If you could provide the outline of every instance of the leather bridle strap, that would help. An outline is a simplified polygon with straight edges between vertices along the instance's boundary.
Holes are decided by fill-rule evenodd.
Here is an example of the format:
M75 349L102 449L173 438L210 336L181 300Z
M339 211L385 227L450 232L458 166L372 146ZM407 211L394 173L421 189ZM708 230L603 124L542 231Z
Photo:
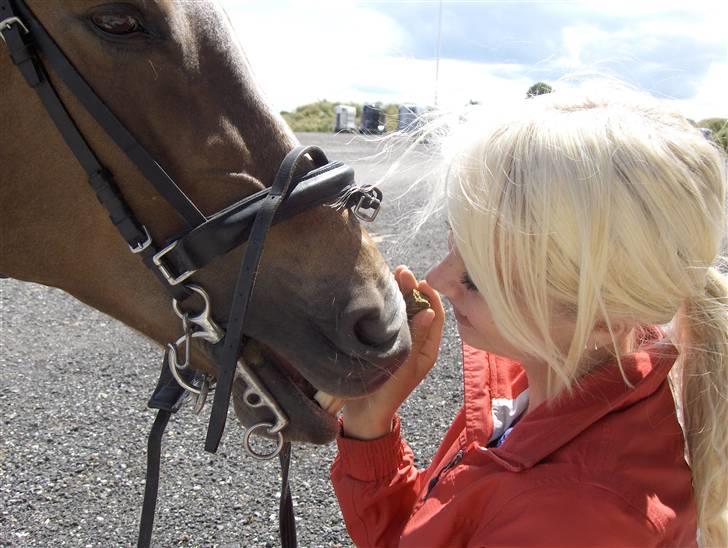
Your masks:
M150 546L152 537L159 482L161 454L161 444L164 431L171 416L171 411L159 409L148 437L147 450L147 464L144 497L137 544L139 548L146 548Z
M167 353L165 352L162 362L162 367L160 377L153 393L148 403L148 407L159 410L148 437L147 450L147 463L144 496L138 536L138 548L148 548L151 543L159 483L161 454L161 447L163 434L171 415L179 410L187 398L188 394L185 389L180 386L171 374L167 364ZM187 382L191 381L195 373L189 368L180 372Z
M266 188L239 201L208 217L207 221L177 239L171 244L161 250L155 257L155 261L167 274L170 283L175 284L183 281L218 257L224 255L248 240L255 220L261 207L270 193L270 188ZM357 197L362 194L355 185L354 171L351 167L340 162L332 162L307 173L298 181L289 196L277 211L273 219L273 224L286 220L306 210L328 202L337 205L339 200L353 192Z
M282 548L295 548L297 544L296 530L292 499L288 478L289 472L291 452L291 446L290 442L286 442L279 456L279 460L281 467L281 489L279 507L279 534Z
M13 61L18 67L27 82L36 92L61 135L86 173L99 201L107 211L112 222L126 241L131 251L141 257L144 262L157 276L173 297L179 300L186 298L190 293L183 287L175 287L168 284L163 275L153 264L153 258L157 251L146 228L138 222L126 204L110 172L101 164L76 125L59 97L42 65L35 54L34 45L45 37L65 62L54 67L61 75L69 66L73 76L85 85L84 81L65 59L63 55L21 2L17 2L23 20L9 21L16 16L10 0L0 0L0 16L5 23L0 28L0 32L8 47ZM86 86L87 91L100 103L95 94ZM26 23L33 34L26 33L24 27Z
M205 450L209 452L216 452L223 433L228 410L237 361L243 336L244 323L253 292L267 234L277 211L292 190L294 178L308 155L317 166L327 163L326 156L320 148L312 146L299 146L288 154L281 165L272 186L255 219L232 298L232 302L219 361L217 383L206 437Z
M43 54L54 71L96 121L153 185L156 189L172 206L189 227L193 227L205 221L205 217L194 204L103 102L70 62L22 0L0 0L0 21L19 16L29 32L20 37L21 29L16 23L9 28L17 33L20 41L26 40L28 47L20 47L15 39L13 45L9 44L14 61L18 65L14 47L19 47L18 52L25 50L24 56L33 57L33 46ZM21 70L31 86L37 89L34 83L35 79L48 81L44 74L37 77L33 76L30 69L30 64L26 62ZM40 64L31 61L37 70ZM49 82L50 90L56 95Z

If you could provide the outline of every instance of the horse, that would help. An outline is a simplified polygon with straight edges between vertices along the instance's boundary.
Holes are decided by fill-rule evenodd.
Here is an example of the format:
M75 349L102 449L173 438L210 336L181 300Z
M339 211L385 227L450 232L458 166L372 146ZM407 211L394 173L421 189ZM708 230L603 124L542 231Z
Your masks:
M297 144L295 136L266 103L224 11L212 0L189 2L151 0L112 4L97 0L27 0L28 8L99 97L193 201L205 217L273 184L279 164ZM335 413L322 408L316 400L357 397L375 390L397 369L409 351L411 342L403 301L393 277L375 243L350 210L320 204L270 228L244 326L245 343L235 350L241 355L252 354L258 376L289 418L283 434L287 441L323 444L332 441L338 429ZM83 172L38 99L6 54L0 56L0 79L3 83L0 117L5 123L0 138L0 272L5 276L58 288L164 346L180 338L180 321L158 279L130 250L109 219ZM155 242L165 242L186 229L179 217L51 69L49 77L83 137L113 176L127 204ZM212 319L224 328L231 309L231 294L247 244L243 244L195 273L185 282L205 288L212 306ZM246 386L237 376L232 389L237 417L245 427L272 420L267 409L245 405ZM193 338L190 350L190 367L214 378L219 373L209 345Z

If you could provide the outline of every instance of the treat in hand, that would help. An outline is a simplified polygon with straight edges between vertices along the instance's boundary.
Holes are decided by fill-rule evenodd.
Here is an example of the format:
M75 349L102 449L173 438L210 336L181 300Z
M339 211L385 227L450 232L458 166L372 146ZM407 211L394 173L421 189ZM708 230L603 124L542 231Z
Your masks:
M410 320L419 312L426 309L431 308L431 304L424 294L422 294L418 289L414 289L404 297L406 306L407 319Z

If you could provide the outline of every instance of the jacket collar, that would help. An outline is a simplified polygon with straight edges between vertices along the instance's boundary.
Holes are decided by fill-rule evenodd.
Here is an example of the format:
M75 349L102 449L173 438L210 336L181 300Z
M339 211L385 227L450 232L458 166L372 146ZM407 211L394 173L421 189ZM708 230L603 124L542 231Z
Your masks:
M517 471L531 467L572 440L607 414L629 406L653 394L665 380L677 357L677 350L672 344L660 339L662 333L656 329L651 329L645 333L643 346L636 352L620 357L624 373L624 378L617 365L616 360L583 377L570 395L566 393L551 402L544 403L522 418L509 436L507 442L499 448L487 449L489 456L507 469ZM512 407L527 387L527 380L524 372L516 362L465 346L463 347L464 365L466 435L468 442L475 442L484 449L497 433L499 408L504 405ZM625 377L632 386L625 384Z

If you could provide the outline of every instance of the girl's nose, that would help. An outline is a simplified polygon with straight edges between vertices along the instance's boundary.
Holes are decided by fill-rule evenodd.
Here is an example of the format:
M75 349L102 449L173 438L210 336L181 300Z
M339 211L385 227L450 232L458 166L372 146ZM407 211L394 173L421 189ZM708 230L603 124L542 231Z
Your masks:
M450 253L427 272L425 279L430 286L446 297L451 300L456 296L460 286L460 281L459 279L462 274L457 267L451 253Z

